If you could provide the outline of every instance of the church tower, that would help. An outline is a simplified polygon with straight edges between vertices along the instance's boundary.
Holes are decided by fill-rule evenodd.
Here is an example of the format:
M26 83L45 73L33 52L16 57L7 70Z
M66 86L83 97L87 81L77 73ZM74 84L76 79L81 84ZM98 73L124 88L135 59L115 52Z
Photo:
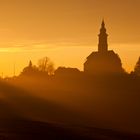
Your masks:
M108 50L108 41L107 43L108 33L107 35L104 21L103 19L101 26L100 32L98 36L99 36L99 38L98 51L93 51L87 58L84 64L84 72L91 75L106 75L114 74L123 73L124 71L122 67L121 59L120 59L118 54L117 54L112 50Z
M106 30L104 20L103 20L101 25L100 34L98 35L99 37L98 52L101 53L106 53L108 50L108 45L107 41L108 33L107 35Z

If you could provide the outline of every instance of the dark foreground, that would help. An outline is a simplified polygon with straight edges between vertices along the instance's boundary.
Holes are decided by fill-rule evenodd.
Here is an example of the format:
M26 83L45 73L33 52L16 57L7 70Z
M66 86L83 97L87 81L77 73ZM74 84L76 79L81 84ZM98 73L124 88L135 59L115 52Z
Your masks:
M114 77L87 77L83 76L59 77L40 78L35 77L31 78L19 78L12 80L4 81L0 81L0 140L140 140L140 130L140 85L140 78L124 75L126 76ZM130 133L126 133L124 132L132 132ZM51 123L56 122L58 123Z
M43 139L48 140L140 140L140 136L138 135L129 134L117 132L110 130L101 129L97 128L79 127L75 126L71 126L69 127L65 125L62 125L38 122L28 121L15 120L17 121L11 121L1 122L0 129L0 140L45 140Z

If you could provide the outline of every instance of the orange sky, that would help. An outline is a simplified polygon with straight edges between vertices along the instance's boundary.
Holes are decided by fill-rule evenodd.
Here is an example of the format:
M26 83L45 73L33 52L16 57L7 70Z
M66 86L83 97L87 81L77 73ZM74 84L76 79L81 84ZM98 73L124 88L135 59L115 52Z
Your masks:
M14 63L16 68L16 75L22 70L22 68L28 64L29 59L32 59L35 64L37 63L37 60L45 56L49 57L55 62L56 67L60 65L72 67L77 67L82 69L82 65L88 55L92 51L97 50L98 39L97 37L99 30L102 18L104 17L106 23L107 31L109 35L109 48L115 50L121 57L124 68L128 71L132 70L137 60L140 55L140 10L140 0L72 0L1 0L0 3L0 76L3 72L5 76L13 75Z

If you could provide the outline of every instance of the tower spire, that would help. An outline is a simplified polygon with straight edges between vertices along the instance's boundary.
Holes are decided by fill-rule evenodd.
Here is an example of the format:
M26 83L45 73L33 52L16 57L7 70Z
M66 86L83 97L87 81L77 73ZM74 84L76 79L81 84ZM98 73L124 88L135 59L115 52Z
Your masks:
M108 45L107 40L108 34L106 32L105 23L103 18L101 25L100 34L98 35L99 37L98 52L104 53L108 51Z
M103 18L101 26L104 28L105 28L105 25L104 18Z

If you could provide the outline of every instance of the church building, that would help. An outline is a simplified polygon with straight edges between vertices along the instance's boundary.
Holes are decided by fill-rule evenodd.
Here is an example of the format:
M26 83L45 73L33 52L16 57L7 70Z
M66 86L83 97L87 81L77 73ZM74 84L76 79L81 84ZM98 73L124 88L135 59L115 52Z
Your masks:
M123 68L122 67L121 59L119 58L118 54L117 54L112 50L108 50L108 41L107 43L108 33L107 35L106 30L104 20L103 20L101 25L100 34L98 35L99 37L98 51L96 52L92 52L87 58L85 63L84 64L84 72L90 74L107 74L120 73L124 72Z

